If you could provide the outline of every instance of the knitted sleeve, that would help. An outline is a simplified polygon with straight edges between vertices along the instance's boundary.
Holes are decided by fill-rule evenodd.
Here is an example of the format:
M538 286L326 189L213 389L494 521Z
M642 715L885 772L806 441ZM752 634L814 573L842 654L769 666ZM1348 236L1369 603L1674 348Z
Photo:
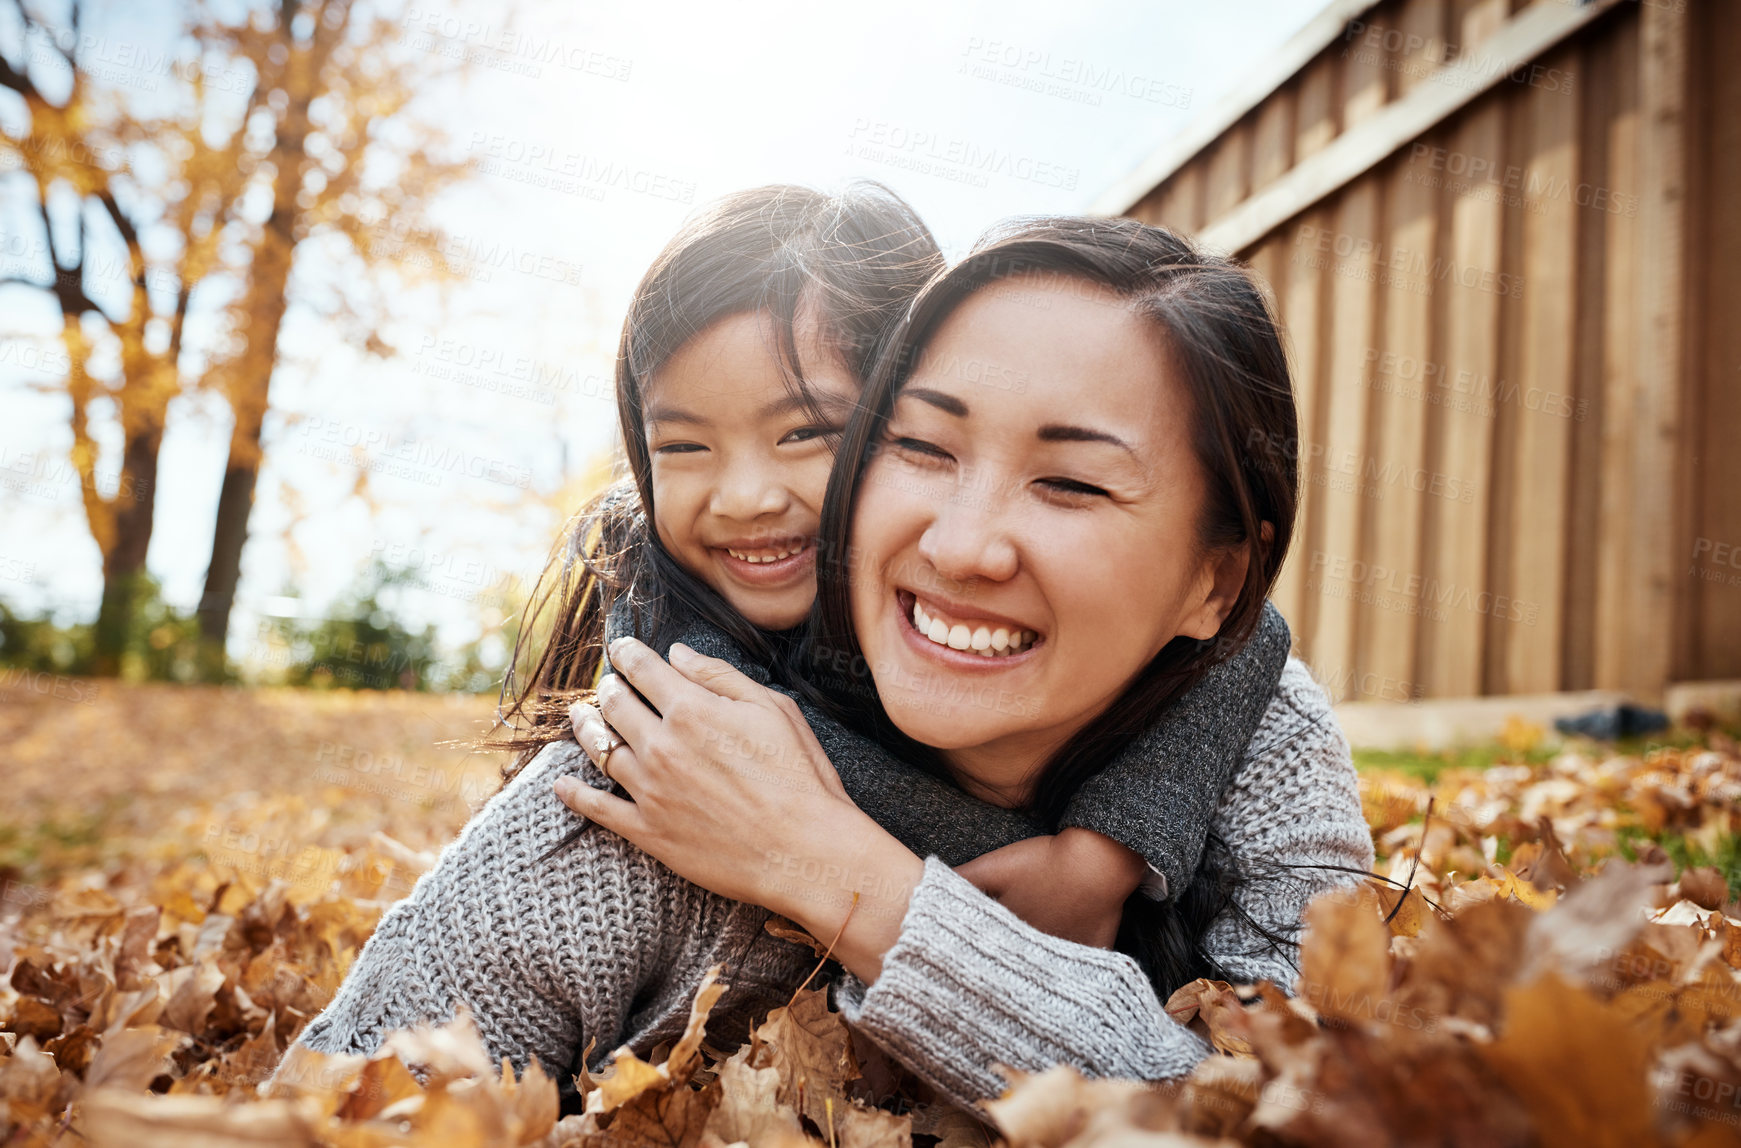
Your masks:
M911 899L899 938L883 959L881 975L869 988L849 974L837 989L837 1001L850 1021L955 1102L971 1107L1004 1091L998 1063L1033 1072L1064 1062L1090 1075L1155 1080L1186 1074L1209 1050L1198 1038L1166 1016L1152 986L1133 957L1064 941L1035 930L934 858L928 858L923 880ZM1372 864L1372 847L1347 743L1336 726L1327 699L1298 661L1291 661L1236 778L1220 802L1213 825L1243 871L1265 875L1241 893L1238 908L1216 919L1204 939L1210 955L1239 977L1270 977L1285 989L1293 984L1294 944L1273 945L1262 933L1295 936L1305 903L1316 893L1358 880L1342 868L1364 871Z
M1273 697L1289 655L1291 636L1287 622L1273 604L1266 600L1256 633L1236 654L1212 670L1108 766L1081 786L1066 812L1062 823L1099 832L1143 856L1154 875L1143 889L1160 900L1183 888L1200 863L1211 819Z
M570 773L597 787L607 784L575 744L549 744L468 823L406 898L387 911L328 1007L303 1030L299 1042L321 1052L371 1053L392 1029L448 1021L462 1004L469 1009L493 1058L507 1056L521 1072L534 1057L558 1081L566 1082L587 1040L596 1040L595 1055L616 1048L638 989L663 969L663 949L707 911L697 889L615 834L591 831L580 847L539 862L576 822L551 789L556 777Z

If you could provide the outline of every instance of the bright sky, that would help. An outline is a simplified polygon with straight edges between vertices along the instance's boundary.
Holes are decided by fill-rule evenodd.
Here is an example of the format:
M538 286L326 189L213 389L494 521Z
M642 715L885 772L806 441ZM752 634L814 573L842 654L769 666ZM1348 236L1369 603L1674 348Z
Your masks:
M436 1L404 7L403 35L425 51L475 52L482 61L466 90L431 93L431 105L479 169L442 215L476 277L385 333L401 350L393 363L366 358L295 307L282 342L295 363L281 367L230 647L245 658L261 613L315 612L353 582L374 555L419 568L425 589L402 600L405 614L440 621L449 640L465 640L498 621L496 581L534 576L560 524L556 493L612 444L611 360L628 295L647 264L691 209L727 191L778 180L831 188L861 176L884 181L916 206L954 258L989 224L1013 214L1081 212L1107 187L1214 102L1314 15L1321 0L962 0L883 0L851 10L808 2L530 2L506 19L499 4ZM101 587L98 554L65 467L67 400L44 391L33 348L56 345L6 336L58 329L43 293L5 287L0 297L0 479L23 466L35 477L0 485L0 598L30 610L51 604L69 617L93 615ZM148 563L173 602L192 608L202 589L228 433L228 412L210 400L172 407ZM0 275L22 273L19 251L36 238L19 212L22 177L0 177ZM85 22L116 42L155 36L150 9L110 1ZM369 455L374 513L353 492L360 476L349 443L387 443ZM457 470L415 460L465 457Z

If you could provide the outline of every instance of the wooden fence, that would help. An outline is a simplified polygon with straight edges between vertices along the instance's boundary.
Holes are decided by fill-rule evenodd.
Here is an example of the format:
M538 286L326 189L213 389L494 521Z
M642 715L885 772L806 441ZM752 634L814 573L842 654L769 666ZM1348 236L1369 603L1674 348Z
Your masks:
M1614 687L1652 698L1670 681L1741 677L1741 71L1741 4L1730 0L1381 0L1339 0L1293 40L1276 63L1106 196L1099 209L1177 228L1246 259L1267 279L1289 332L1301 417L1303 518L1275 597L1293 624L1299 649L1338 698L1408 698Z

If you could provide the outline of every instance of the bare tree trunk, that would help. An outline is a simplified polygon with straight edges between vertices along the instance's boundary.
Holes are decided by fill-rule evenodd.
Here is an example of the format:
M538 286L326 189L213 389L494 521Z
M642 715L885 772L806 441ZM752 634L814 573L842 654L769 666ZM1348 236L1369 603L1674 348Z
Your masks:
M316 48L307 51L292 72L301 72L302 83L289 85L292 95L269 162L275 166L273 210L263 228L248 278L245 337L247 347L233 374L229 397L234 419L213 540L213 551L199 608L202 672L209 680L223 677L226 667L224 652L262 457L261 436L277 354L278 336L288 304L287 292L297 237L297 198L308 162L303 149L311 128L308 113L324 52L317 37Z
M145 584L146 556L154 524L155 482L163 429L159 426L127 441L118 487L108 515L111 525L107 544L101 546L104 583L103 596L95 628L92 673L102 677L119 675L132 621Z

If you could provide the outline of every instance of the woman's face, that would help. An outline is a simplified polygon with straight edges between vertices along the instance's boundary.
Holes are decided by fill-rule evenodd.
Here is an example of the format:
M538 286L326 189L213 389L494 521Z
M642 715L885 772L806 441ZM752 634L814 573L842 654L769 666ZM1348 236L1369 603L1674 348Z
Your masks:
M1003 280L969 298L941 325L895 404L884 442L864 475L854 523L853 620L883 704L895 725L920 742L942 749L961 772L1014 796L1036 765L1112 702L1167 642L1179 635L1208 639L1218 631L1244 574L1244 558L1202 553L1198 532L1206 481L1192 448L1189 397L1155 328L1109 291L1082 281L1026 276Z
M773 321L766 313L750 312L723 317L689 340L650 379L644 394L646 434L651 457L656 529L662 542L681 565L710 586L751 623L772 630L792 628L807 616L816 592L814 543L833 454L831 443L857 400L860 382L802 314L794 332L808 387L827 420L821 422L794 397L776 351Z

